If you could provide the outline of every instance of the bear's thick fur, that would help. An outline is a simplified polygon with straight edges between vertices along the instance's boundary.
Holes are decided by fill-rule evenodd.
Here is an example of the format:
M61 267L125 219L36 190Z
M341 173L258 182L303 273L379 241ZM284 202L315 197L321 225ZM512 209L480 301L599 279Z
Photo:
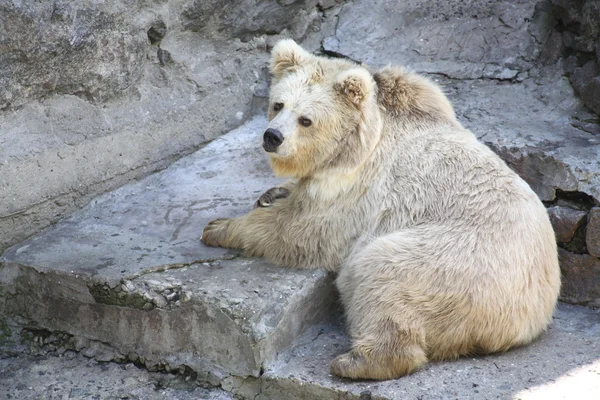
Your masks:
M389 67L374 72L345 60L321 58L308 53L291 40L283 40L273 48L271 69L274 79L270 95L269 130L263 141L276 174L293 178L275 199L239 218L214 220L204 230L202 240L208 245L243 249L250 256L261 256L278 265L303 268L321 267L338 273L337 284L345 310L353 345L351 351L332 360L331 371L338 376L353 378L388 379L408 374L430 360L448 359L468 354L498 352L533 341L548 325L559 293L560 277L554 233L543 205L529 186L498 157L457 122L452 107L440 89L429 80L399 68Z

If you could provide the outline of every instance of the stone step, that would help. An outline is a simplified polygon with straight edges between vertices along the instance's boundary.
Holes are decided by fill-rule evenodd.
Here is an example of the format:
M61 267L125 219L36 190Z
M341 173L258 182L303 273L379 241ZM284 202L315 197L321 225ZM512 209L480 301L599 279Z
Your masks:
M258 376L303 330L327 316L337 301L333 298L332 278L322 271L293 271L275 267L261 260L244 258L234 251L204 246L199 240L203 227L215 217L231 217L248 212L260 194L277 183L259 146L259 134L266 125L265 117L257 117L242 127L233 131L161 172L97 198L82 211L5 252L0 261L0 312L12 316L26 326L63 333L70 346L100 360L137 361L152 370L189 368L201 375L201 379L216 385L226 376Z
M284 356L259 379L249 378L245 379L229 378L222 387L237 395L258 400L277 399L320 399L324 400L351 399L509 399L561 399L596 400L600 391L600 344L597 339L600 335L600 311L559 303L554 318L554 322L546 333L533 344L501 354L464 358L454 361L431 363L409 376L394 380L378 382L374 381L353 382L336 378L329 373L329 362L336 356L348 350L350 342L344 331L342 322L327 323L317 326L306 332Z
M93 399L100 398L181 399L216 399L223 400L237 398L260 400L338 399L473 399L510 398L526 400L561 399L596 400L600 389L600 345L597 340L600 335L600 311L560 303L556 310L553 324L543 336L531 345L501 354L459 359L455 361L433 363L409 376L385 382L340 380L330 375L328 370L329 360L348 349L349 342L339 318L313 326L297 339L260 378L228 376L220 382L221 388L204 389L197 386L193 371L183 368L183 374L150 372L131 363L100 362L56 345L57 334L29 337L29 342L14 340L17 344L0 346L0 398L13 399L62 398Z

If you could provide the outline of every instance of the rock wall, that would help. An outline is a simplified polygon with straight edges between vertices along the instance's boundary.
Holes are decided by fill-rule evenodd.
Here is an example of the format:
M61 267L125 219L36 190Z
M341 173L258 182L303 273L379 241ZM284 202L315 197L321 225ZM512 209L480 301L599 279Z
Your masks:
M564 73L587 108L595 113L600 115L600 2L593 0L550 0L540 2L535 7L545 22L546 34L541 36L543 40L540 61L544 66L561 65ZM590 192L564 192L560 191L554 200L548 203L548 209L557 237L563 280L561 299L566 302L596 307L600 307L600 206L600 198L596 195L591 197ZM597 115L584 120L584 125L579 128L586 130L596 136L600 134L600 120ZM596 171L600 170L600 159L590 160Z
M586 305L594 307L600 307L600 208L594 200L582 194L573 196L572 194L562 196L550 205L548 209L551 220L555 230L559 247L559 256L563 278L561 294L561 300L569 303Z
M268 87L266 68L269 46L282 35L300 39L318 33L324 9L337 4L332 0L228 1L194 1L190 0L79 2L57 0L44 2L30 1L13 2L0 0L0 252L83 206L94 196L169 165L176 159L197 149L205 143L237 126L264 106Z
M551 35L544 48L545 56L542 61L547 64L555 62L559 57L565 58L564 69L572 84L588 108L600 115L600 2L593 0L551 0L539 3L539 7L549 14L551 24L553 28Z

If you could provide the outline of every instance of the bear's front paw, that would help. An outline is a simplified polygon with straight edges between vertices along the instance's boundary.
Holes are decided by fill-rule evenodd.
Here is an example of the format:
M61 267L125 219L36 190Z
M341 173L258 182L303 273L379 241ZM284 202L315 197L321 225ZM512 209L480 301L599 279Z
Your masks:
M209 246L218 247L226 247L226 242L228 234L228 229L231 219L225 218L221 218L212 221L205 227L202 234L201 241L205 244Z
M268 190L259 197L254 206L254 208L263 207L269 207L278 199L286 198L290 195L290 191L284 187L273 187Z

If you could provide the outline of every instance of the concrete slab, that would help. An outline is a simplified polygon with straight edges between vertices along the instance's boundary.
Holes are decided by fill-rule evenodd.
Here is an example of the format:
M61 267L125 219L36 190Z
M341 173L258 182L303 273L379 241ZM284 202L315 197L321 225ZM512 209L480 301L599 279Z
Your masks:
M269 370L259 379L235 380L230 378L228 389L247 398L260 399L385 399L575 399L589 400L597 399L600 392L600 345L597 340L600 335L600 311L559 303L552 326L540 339L531 345L502 354L471 358L462 358L456 361L433 363L412 375L395 380L379 382L373 381L353 382L339 379L329 374L329 362L335 356L349 349L349 341L340 324L330 324L317 327L300 338L294 348L273 368Z
M332 298L332 279L321 271L292 271L271 266L260 260L244 259L237 252L204 246L199 240L202 229L210 219L237 215L247 212L261 193L277 183L259 146L259 137L267 122L262 116L219 139L160 173L97 198L81 212L34 237L6 251L0 261L0 311L19 318L25 325L71 334L89 354L103 360L136 360L153 369L172 368L183 365L205 375L206 380L215 383L228 374L239 376L258 376L264 365L269 363L307 327L327 316L335 302Z

